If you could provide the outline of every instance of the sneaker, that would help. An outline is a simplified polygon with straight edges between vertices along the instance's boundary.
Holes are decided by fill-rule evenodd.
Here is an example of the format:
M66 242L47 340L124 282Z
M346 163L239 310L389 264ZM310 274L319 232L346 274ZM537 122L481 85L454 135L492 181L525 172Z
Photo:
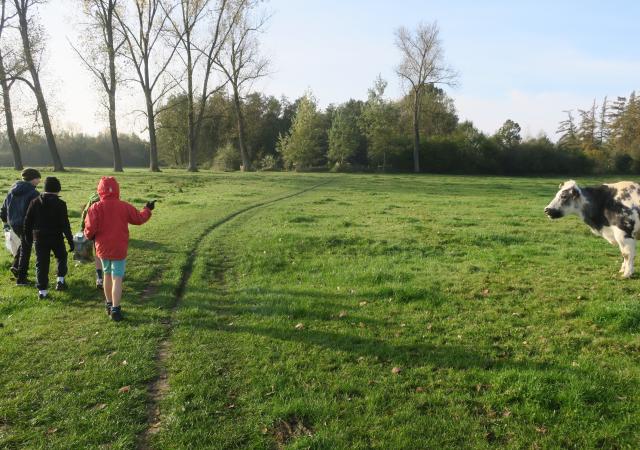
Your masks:
M39 299L42 300L46 300L48 297L48 295L46 294L39 293L38 296Z
M24 278L19 278L16 282L16 286L29 286L31 283L28 279Z
M111 315L112 303L109 303L105 302L105 306L107 314L108 315L110 316Z
M103 290L103 280L101 279L96 279L96 289L99 290Z
M112 320L117 322L121 320L122 320L122 315L120 307L112 307L111 310L111 318Z
M19 269L15 267L11 267L10 270L13 275L16 279L18 278L19 270Z
M67 288L67 284L64 282L62 282L58 281L55 289L58 291L65 291Z

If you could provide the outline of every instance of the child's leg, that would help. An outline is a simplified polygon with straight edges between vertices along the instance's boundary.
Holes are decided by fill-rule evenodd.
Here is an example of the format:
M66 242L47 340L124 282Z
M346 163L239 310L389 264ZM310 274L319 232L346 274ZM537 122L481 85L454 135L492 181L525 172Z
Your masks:
M64 278L67 274L68 270L67 260L68 262L68 256L64 240L60 239L53 247L53 253L57 260L57 273L58 281L64 282Z
M105 298L107 303L112 303L112 276L109 274L105 273L104 276L104 289Z
M102 262L100 258L96 256L94 259L95 259L95 263L96 279L98 280L102 280L103 278L103 269Z
M122 295L123 282L123 278L119 276L113 276L112 279L113 279L112 294L112 299L113 307L119 307ZM106 289L106 277L105 279L105 291Z
M40 292L47 291L48 287L48 280L50 261L51 246L45 241L35 241L34 245L36 253L36 271L37 287Z

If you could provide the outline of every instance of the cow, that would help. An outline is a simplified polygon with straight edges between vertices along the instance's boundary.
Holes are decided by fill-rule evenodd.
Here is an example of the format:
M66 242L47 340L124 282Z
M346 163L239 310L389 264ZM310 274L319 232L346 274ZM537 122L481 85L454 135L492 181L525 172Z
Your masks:
M551 219L557 219L569 215L576 215L582 218L594 234L601 236L613 245L618 245L622 254L623 260L620 270L623 278L630 278L634 271L634 259L636 251L636 239L640 231L640 184L633 182L626 181L596 186L580 187L573 179L560 184L559 190L552 201L544 209L545 214Z

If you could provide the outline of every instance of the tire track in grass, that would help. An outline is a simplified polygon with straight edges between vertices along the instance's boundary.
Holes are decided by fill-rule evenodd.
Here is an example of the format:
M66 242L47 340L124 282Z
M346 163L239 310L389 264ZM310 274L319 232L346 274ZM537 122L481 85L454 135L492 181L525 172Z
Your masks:
M332 179L304 189L272 199L253 204L240 209L211 224L200 233L193 243L188 256L181 270L181 277L175 293L174 300L170 307L171 311L168 319L162 322L165 329L164 334L160 342L155 356L155 360L158 374L148 385L147 425L144 431L137 438L137 448L143 450L151 449L150 444L151 439L160 429L161 424L160 419L161 414L160 409L161 400L166 396L169 390L167 366L167 362L170 352L170 341L175 313L185 294L201 244L208 235L221 226L241 215L255 209L268 206L300 195L330 183Z

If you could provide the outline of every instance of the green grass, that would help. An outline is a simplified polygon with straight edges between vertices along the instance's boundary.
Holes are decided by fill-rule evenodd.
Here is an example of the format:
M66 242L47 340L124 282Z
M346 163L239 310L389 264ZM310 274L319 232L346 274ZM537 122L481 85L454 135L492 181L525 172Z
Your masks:
M71 290L47 304L36 300L34 291L12 287L8 277L9 255L1 256L0 306L0 448L134 448L147 426L148 384L158 376L158 364L167 366L169 389L160 402L159 432L150 437L152 448L637 448L640 444L640 292L638 279L618 280L619 251L595 236L575 217L551 223L541 211L555 193L559 179L371 175L166 173L160 175L131 171L121 177L124 196L140 205L150 197L160 199L152 221L133 229L124 305L127 321L113 325L103 313L101 296L92 287L91 266L71 267ZM72 185L76 191L65 195L74 218L97 180L98 171L78 171L62 176L63 186ZM158 363L155 359L161 341L168 338L168 356ZM187 283L176 309L172 312L181 279ZM261 204L221 223L225 216Z

